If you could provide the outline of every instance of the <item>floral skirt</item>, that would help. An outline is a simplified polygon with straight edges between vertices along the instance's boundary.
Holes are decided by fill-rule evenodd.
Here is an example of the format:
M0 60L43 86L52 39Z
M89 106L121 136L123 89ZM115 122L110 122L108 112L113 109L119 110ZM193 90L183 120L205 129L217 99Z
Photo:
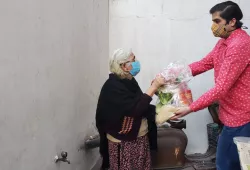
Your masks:
M144 136L140 137L139 136L136 140L130 141L123 141L119 143L117 143L109 141L109 152L110 170L151 170L151 159L150 154L149 143L147 135Z

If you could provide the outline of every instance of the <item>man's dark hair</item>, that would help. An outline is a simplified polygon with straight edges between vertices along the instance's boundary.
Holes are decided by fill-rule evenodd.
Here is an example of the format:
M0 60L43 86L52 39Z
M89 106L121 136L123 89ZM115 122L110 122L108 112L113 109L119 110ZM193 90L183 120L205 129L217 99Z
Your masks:
M240 20L243 18L243 14L240 8L237 3L235 3L231 1L227 1L220 3L215 5L215 6L210 9L210 14L214 14L216 12L222 12L220 13L220 17L221 17L227 21L228 24L234 17L236 20L236 28L241 28L243 24Z

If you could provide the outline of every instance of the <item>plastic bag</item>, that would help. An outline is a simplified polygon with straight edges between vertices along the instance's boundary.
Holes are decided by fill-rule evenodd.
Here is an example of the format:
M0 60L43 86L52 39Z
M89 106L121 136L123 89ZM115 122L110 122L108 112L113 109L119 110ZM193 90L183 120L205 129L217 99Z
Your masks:
M162 88L158 90L158 98L156 106L156 112L158 113L160 108L164 105L171 105L177 107L181 107L188 106L193 102L192 93L191 89L188 86L186 82L182 83L178 86L175 88L167 88L167 86Z
M166 84L166 85L168 89L173 88L171 89L177 88L180 84L189 82L192 78L192 72L189 66L184 63L185 62L178 61L176 62L171 63L166 67L168 68L163 69L159 74L164 77L167 83Z
M158 89L158 98L156 106L156 113L159 114L167 114L169 113L164 113L160 110L166 105L169 105L176 108L181 107L188 106L193 102L191 89L189 88L187 84L192 78L192 73L190 68L186 65L181 62L177 62L173 63L170 63L167 68L163 69L163 71L158 74L164 77L166 81L166 85ZM161 115L158 116L162 117Z
M161 107L160 112L157 114L156 119L156 123L157 125L161 125L167 121L165 120L167 120L174 116L176 114L174 114L178 109L170 105L163 105L163 107Z

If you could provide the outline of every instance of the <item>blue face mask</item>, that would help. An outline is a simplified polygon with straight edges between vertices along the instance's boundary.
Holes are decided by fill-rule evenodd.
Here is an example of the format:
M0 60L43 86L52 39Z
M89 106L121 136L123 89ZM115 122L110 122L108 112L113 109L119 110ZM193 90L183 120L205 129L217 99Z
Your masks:
M131 63L132 69L131 68L130 73L132 76L136 76L140 71L140 62L138 61L133 62Z

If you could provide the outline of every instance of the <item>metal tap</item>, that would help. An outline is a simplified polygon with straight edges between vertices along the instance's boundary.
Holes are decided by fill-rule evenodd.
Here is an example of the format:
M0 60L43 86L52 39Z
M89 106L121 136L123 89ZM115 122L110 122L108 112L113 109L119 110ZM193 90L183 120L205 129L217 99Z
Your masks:
M68 155L67 152L63 151L61 153L61 158L60 158L56 155L54 160L56 164L57 163L61 161L64 162L68 162L66 163L70 164L70 162L67 158Z

